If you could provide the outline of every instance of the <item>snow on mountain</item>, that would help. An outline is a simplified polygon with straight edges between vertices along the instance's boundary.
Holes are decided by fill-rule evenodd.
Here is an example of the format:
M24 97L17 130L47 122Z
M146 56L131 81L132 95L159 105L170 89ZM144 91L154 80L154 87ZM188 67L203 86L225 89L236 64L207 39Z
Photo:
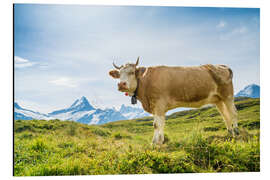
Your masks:
M89 116L88 117L95 112L95 110L92 110L88 111L78 111L74 113L74 111L64 112L53 115L51 114L49 115L55 119L66 120L74 121L77 121L83 117Z
M57 110L47 114L44 114L25 109L20 107L18 103L14 103L15 110L14 114L16 119L28 120L35 119L47 119L45 120L53 119L66 120L70 121L74 121L86 124L102 124L115 121L127 119L132 119L141 117L145 116L149 116L149 114L145 112L140 108L136 108L129 106L122 105L119 111L114 108L104 108L106 109L95 108L90 104L86 97L83 96L79 99L75 100L75 101L70 107L63 109Z
M88 100L84 96L82 97L81 98L76 100L69 108L59 110L51 112L51 113L48 114L51 116L55 116L61 114L61 115L59 116L63 118L65 115L65 113L69 113L73 114L77 112L87 111L94 110L95 108L89 104Z
M144 109L128 106L126 106L123 104L120 109L119 112L128 119L133 119L142 117L151 115L147 113L143 110Z
M87 98L83 96L79 99L78 99L69 107L68 108L55 111L52 112L48 114L50 116L54 118L55 119L65 120L74 121L87 124L91 122L92 116L96 111L96 109L88 102Z
M17 109L22 109L24 108L20 107L18 103L14 102L14 108Z
M91 105L90 104L84 95L81 99L77 99L69 108L65 109L58 110L51 113L49 113L49 115L56 119L67 120L74 121L86 124L102 124L113 121L126 119L126 117L122 116L119 112L114 109L106 109L104 110L100 109L96 109Z
M235 96L236 97L246 97L255 98L259 98L260 96L260 86L259 86L255 84L253 84L246 86L243 90L239 91Z
M93 117L90 123L88 124L103 124L109 122L113 122L115 121L127 119L125 116L124 116L119 112L114 109L108 108L104 110L98 109L97 108L96 113L93 114Z
M78 111L85 111L94 110L95 108L89 104L88 99L87 101L86 97L83 96L80 100L77 100L71 105L70 110L74 111L74 113Z
M25 120L40 119L48 120L51 119L48 115L37 112L31 110L25 109L20 106L19 105L19 104L15 102L14 105L14 118L17 119Z
M145 112L142 108L127 106L123 104L119 110L119 111L114 108L103 108L93 107L89 102L86 97L83 96L75 101L70 107L63 109L57 110L47 114L37 112L27 109L21 107L18 103L14 102L14 116L15 120L19 119L23 120L42 119L48 120L52 119L56 119L74 121L86 124L102 124L115 121L127 119L133 119L151 115ZM238 92L235 96L238 97L243 97L260 98L260 85L252 84L247 86L242 90Z
M89 124L91 125L92 124L98 124L100 120L99 115L95 115L97 114L93 115L92 120Z

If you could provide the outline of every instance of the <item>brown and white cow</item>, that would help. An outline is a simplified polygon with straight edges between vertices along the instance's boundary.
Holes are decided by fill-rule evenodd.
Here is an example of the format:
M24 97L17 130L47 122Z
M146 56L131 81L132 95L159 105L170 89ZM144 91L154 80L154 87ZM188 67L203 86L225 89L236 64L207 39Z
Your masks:
M112 63L116 69L109 72L110 76L117 79L120 78L120 83L118 83L118 91L125 92L130 96L135 96L142 104L144 110L154 115L154 120L153 124L154 128L154 134L152 142L155 144L162 144L164 140L165 113L169 110L179 107L188 107L197 108L207 104L211 104L215 105L221 114L225 122L228 132L234 135L239 133L237 126L237 112L234 103L234 97L232 79L233 74L231 69L224 65L214 65L208 64L199 66L187 67L176 66L174 67L164 66L142 67L137 67L139 60L139 56L135 64L129 63L119 67Z

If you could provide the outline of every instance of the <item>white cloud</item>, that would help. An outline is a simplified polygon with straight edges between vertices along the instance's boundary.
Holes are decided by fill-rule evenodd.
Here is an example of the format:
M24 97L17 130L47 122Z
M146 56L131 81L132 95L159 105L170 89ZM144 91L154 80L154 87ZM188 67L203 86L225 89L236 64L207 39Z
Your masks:
M224 21L222 19L216 27L219 28L223 28L228 24Z
M243 26L241 27L236 28L231 32L234 34L243 34L247 32L247 28Z
M72 79L67 77L62 77L58 78L54 80L49 81L49 83L51 83L58 86L63 86L67 87L74 88L78 86L76 82Z
M16 56L14 58L15 64L15 68L23 68L30 67L36 64L34 63L29 61L29 60Z
M258 49L247 48L247 44L259 47L258 33L252 34L254 27L249 24L234 18L221 17L209 18L204 21L172 21L178 18L169 20L162 8L150 8L100 7L94 8L69 6L64 8L55 7L54 13L49 12L49 16L55 18L55 23L48 25L46 19L50 20L51 18L42 17L36 26L47 33L42 33L37 37L41 46L37 49L33 46L19 50L31 54L31 58L38 58L34 67L27 71L16 71L15 84L16 96L38 102L52 110L51 105L60 108L71 104L74 99L85 96L97 106L108 107L113 106L117 107L124 103L130 104L130 98L117 91L117 82L108 75L108 71L113 68L112 63L113 61L119 65L129 62L135 62L137 57L141 57L140 66L168 65L172 66L181 65L185 66L209 63L219 64L220 63L229 65L234 70L237 81L236 90L242 78L247 79L243 74L246 70L244 66L247 60L257 60L259 56L253 55ZM255 72L248 71L251 77L259 78ZM30 63L32 62L18 59L18 63ZM255 68L259 67L259 63L253 63ZM218 42L218 38L229 41ZM190 16L180 16L184 20ZM23 44L18 43L18 47L24 47Z
M248 32L248 31L247 27L243 26L239 27L237 27L233 29L229 32L225 33L222 33L220 37L221 40L228 40L237 36L242 35Z

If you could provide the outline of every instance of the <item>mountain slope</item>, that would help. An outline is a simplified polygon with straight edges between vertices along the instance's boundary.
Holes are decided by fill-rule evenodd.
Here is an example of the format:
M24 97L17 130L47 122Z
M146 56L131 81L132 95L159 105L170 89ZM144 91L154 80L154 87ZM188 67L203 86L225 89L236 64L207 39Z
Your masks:
M119 112L115 108L99 109L100 108L95 109L84 96L79 99L75 100L75 102L70 106L68 108L57 110L47 114L44 114L24 109L17 103L14 104L15 110L14 114L15 116L15 120L20 119L24 120L39 119L46 119L44 120L54 119L74 121L86 124L102 124L106 123L120 120L136 118L145 116L150 114L144 112L142 109L122 105L122 106Z
M84 96L79 99L78 99L68 108L55 111L52 112L47 115L52 116L53 116L64 113L71 112L73 113L71 114L77 113L75 112L86 111L90 111L96 109L92 106L91 106L86 98L86 96L85 98Z
M113 121L122 120L127 118L124 116L119 112L118 112L114 109L106 109L104 110L100 109L96 109L91 105L90 104L86 97L85 98L84 96L79 99L78 99L68 108L55 111L49 113L49 117L50 116L56 119L74 121L86 124L101 124Z
M90 124L102 124L110 122L114 122L115 121L127 119L125 116L124 116L119 112L114 109L109 108L104 110L98 109L97 110L95 114L94 113L94 118L92 120Z
M46 120L50 119L50 115L49 117L48 115L33 111L28 109L22 108L19 104L15 102L14 105L14 117L15 121L17 119L27 120L38 119L44 119Z
M133 119L142 117L146 116L150 116L150 114L146 112L142 109L141 108L137 108L129 106L126 106L123 104L120 109L119 111L122 115L126 117L126 119Z
M236 97L246 97L255 98L259 98L260 96L260 86L259 86L255 84L253 84L246 86L243 90L239 91L235 96Z

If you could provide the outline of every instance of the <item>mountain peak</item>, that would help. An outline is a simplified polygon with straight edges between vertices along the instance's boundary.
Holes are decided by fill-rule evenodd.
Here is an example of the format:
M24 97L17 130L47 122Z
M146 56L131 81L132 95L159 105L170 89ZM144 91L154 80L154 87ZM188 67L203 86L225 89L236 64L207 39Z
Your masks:
M84 100L88 101L86 97L84 96L83 95L80 99L80 100Z
M240 91L236 94L236 97L244 97L259 98L260 96L260 86L259 86L255 84L251 84L247 86L242 90Z
M245 87L246 88L258 88L260 87L256 84L251 84Z
M71 108L77 106L81 104L83 104L87 106L89 106L90 105L86 97L84 96L80 97L82 98L76 100L70 107Z
M89 102L85 96L80 97L82 98L76 100L70 107L69 109L75 110L73 109L80 110L93 110L94 108L95 107L91 106Z
M87 111L94 110L96 109L92 106L90 104L85 96L80 97L82 98L76 100L69 108L59 110L51 112L51 113L48 114L51 115L55 115L63 113L71 112L74 113L82 111Z

